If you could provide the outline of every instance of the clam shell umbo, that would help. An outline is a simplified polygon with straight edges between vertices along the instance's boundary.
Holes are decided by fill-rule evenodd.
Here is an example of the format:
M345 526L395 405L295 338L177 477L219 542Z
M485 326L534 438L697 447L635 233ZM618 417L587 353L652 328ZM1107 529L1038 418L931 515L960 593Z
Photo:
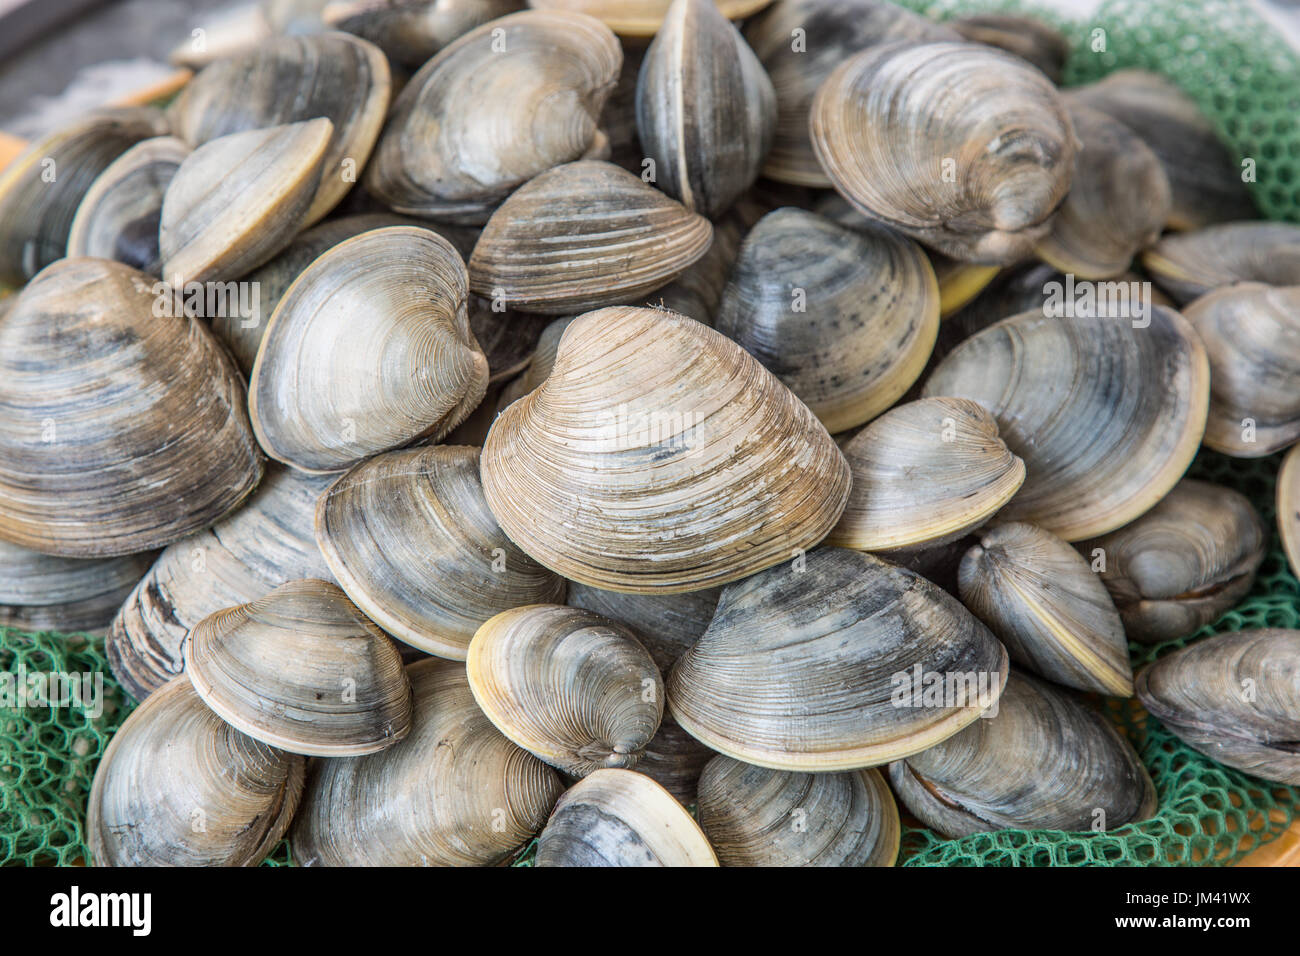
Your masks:
M1282 222L1249 221L1216 224L1191 232L1167 235L1142 255L1142 263L1147 272L1180 304L1185 304L1221 286L1247 282L1281 286L1300 286L1300 225Z
M155 555L151 552L104 559L72 559L47 555L0 540L0 627L12 627L27 631L81 632L99 634L105 631L122 601L147 571Z

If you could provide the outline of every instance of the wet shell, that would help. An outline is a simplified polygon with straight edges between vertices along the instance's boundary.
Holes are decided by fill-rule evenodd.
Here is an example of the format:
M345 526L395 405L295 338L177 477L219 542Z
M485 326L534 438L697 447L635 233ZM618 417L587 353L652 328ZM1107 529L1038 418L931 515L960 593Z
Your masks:
M1214 225L1192 232L1167 235L1142 255L1143 266L1178 303L1185 304L1221 286L1242 282L1255 282L1278 286L1300 286L1300 225L1280 222L1249 221Z
M589 17L565 12L523 11L483 24L447 46L416 73L396 100L365 177L369 191L396 211L434 218L474 218L483 223L491 208L515 188L551 167L577 160L592 147L601 110L617 79L622 58L618 40L604 25Z
M1213 622L1248 594L1269 544L1267 530L1248 498L1232 489L1184 478L1156 505L1137 520L1112 533L1077 546L1096 570L1120 611L1129 640L1156 643L1184 637ZM1287 474L1285 466L1279 478L1279 514L1285 513L1281 497Z
M98 110L54 131L32 145L0 171L0 285L19 286L51 263L66 255L70 228L77 210L91 185L108 166L130 147L143 140L164 135L169 131L162 114L152 108Z
M929 747L975 720L1001 689L1007 670L1007 653L988 630L953 598L917 574L865 554L834 548L820 548L794 564L775 567L725 588L710 628L676 664L668 680L669 708L676 722L710 748L748 763L775 769L808 772L836 772L881 764ZM958 673L965 675L961 690L946 701L926 703L920 683L930 674L946 680Z
M207 526L238 506L256 488L264 467L248 423L239 374L211 335L194 320L155 309L154 279L127 266L101 259L64 259L48 267L32 280L0 321L0 423L0 538L40 551L70 557L105 557L156 549Z
M279 253L306 223L306 215L320 179L323 159L333 130L329 120L321 118L297 124L252 130L214 139L197 148L180 164L165 194L160 219L159 244L164 278L180 291L189 282L225 281L239 278Z
M97 560L68 559L43 554L0 540L0 627L12 627L27 631L83 632L98 635L105 631L122 601L146 572L156 556L151 552Z
M827 543L867 551L918 549L947 543L984 524L1008 503L1025 482L1026 466L1000 439L996 420L979 405L964 399L937 397L896 406L866 427L842 447L853 477L849 501L840 520L827 539Z
M1204 342L1211 369L1210 409L1203 442L1210 448L1235 457L1252 458L1267 456L1298 441L1300 433L1300 285L1280 288L1251 282L1211 291L1186 307L1183 313Z
M1031 524L1007 522L980 533L979 543L967 552L958 571L961 601L999 637L1013 661L1061 685L1114 696L1129 697L1134 691L1124 626L1108 590L1081 555L1064 541Z
M1145 668L1137 677L1137 693L1147 710L1188 745L1216 761L1266 780L1293 785L1300 783L1300 630L1259 629L1210 636L1168 655Z
M753 358L724 336L684 316L649 309L615 308L582 315L564 334L553 373L541 386L497 417L484 446L481 469L487 501L505 532L532 557L568 579L610 590L654 593L699 590L751 575L819 542L836 522L849 493L849 468L831 439L811 413Z
M115 260L152 274L160 273L159 228L164 195L178 168L192 150L176 137L156 137L137 144L126 151L96 178L80 203L70 228L67 250L68 257L90 256Z
M666 674L679 657L704 633L713 617L722 589L714 588L677 594L632 594L603 590L583 584L571 583L568 592L569 606L585 609L626 625L650 653L661 670Z
M918 245L883 228L858 233L805 210L784 208L765 215L745 237L717 314L716 328L740 344L782 380L833 433L863 424L894 404L923 372L939 328L939 292L930 263Z
M656 35L664 24L673 0L529 0L529 6L540 9L581 13L600 19L621 36L630 37L648 37ZM715 0L717 7L724 16L733 20L742 19L767 6L773 0Z
M203 619L220 610L256 600L288 580L331 577L311 532L317 497L328 487L331 477L311 476L272 462L265 478L246 504L211 528L169 546L122 604L106 641L106 655L115 678L136 700L142 700L182 669L182 644L189 630Z
M771 82L749 47L712 0L675 0L643 61L637 88L636 109L639 138L655 168L657 186L689 208L713 219L726 211L755 180L772 140L777 107Z
M637 772L648 776L665 789L684 805L694 805L697 801L697 785L704 767L715 754L684 730L665 711L658 730L646 748L635 768Z
M396 646L352 604L337 586L318 579L289 582L254 602L215 613L195 626L184 645L184 669L204 702L223 719L249 736L290 752L326 757L362 755L391 747L410 731L412 697Z
M176 677L133 712L111 739L93 780L87 812L86 841L96 866L255 866L272 850L290 824L303 789L305 758L270 747L239 732L206 707L185 677Z
M684 807L659 785L643 774L623 769L601 769L580 780L561 797L539 838L536 866L599 867L653 867L718 866L717 859L706 838Z
M488 366L468 324L466 276L463 263L450 243L425 228L392 227L370 231L334 246L305 269L278 303L259 350L250 385L250 413L260 444L273 457L308 472L340 471L371 455L425 438L437 441L476 408L487 388Z
M861 211L953 257L986 264L1008 264L1026 256L1050 228L1050 218L1069 190L1076 143L1066 108L1051 83L1038 70L1009 54L972 43L892 43L864 50L838 66L815 95L810 121L814 150L837 190Z
M512 194L489 219L469 261L470 288L477 294L503 301L511 308L548 314L565 314L635 300L668 283L705 253L713 236L710 223L621 168L602 161L580 161L546 171Z
M1106 719L1053 685L1013 672L994 712L934 747L890 765L889 774L895 792L908 810L933 830L951 838L1001 829L1090 831L1099 824L1107 830L1150 818L1157 808L1155 787L1135 752Z
M484 498L479 473L480 449L442 445L386 453L364 462L338 480L320 499L316 520L317 538L324 556L348 595L382 628L404 642L436 656L463 660L476 630L493 615L520 605L555 602L564 599L565 582L529 558L500 530Z
M1030 62L1056 84L1060 84L1065 63L1070 51L1069 40L1058 30L1031 16L1025 16L988 13L955 18L947 24L968 40L1000 48Z
M361 37L377 45L393 63L414 71L452 41L475 27L521 9L524 5L521 0L387 0L333 0L324 4L322 20L328 25Z
M466 665L469 684L481 709L503 734L535 756L573 776L585 776L602 767L634 767L657 730L663 711L663 684L657 665L628 628L588 611L556 605L529 605L499 613L479 628L470 645Z
M926 396L960 396L979 402L996 417L1001 437L1027 468L1026 482L1000 514L1002 520L1031 522L1070 542L1103 534L1134 520L1163 497L1181 477L1197 451L1204 430L1209 398L1209 369L1204 348L1186 320L1170 309L1154 306L1145 324L1106 317L1045 317L1041 310L1010 317L962 342L939 365L925 385Z
M901 829L896 803L881 773L873 768L837 774L787 772L752 766L725 756L717 756L706 766L699 785L699 822L723 866L767 866L876 867L893 865L900 847Z

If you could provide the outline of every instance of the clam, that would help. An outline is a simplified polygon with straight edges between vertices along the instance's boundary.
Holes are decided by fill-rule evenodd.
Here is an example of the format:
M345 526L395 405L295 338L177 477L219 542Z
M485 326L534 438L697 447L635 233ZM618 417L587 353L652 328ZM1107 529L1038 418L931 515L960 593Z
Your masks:
M821 541L840 515L849 490L849 467L820 423L777 379L732 341L696 321L668 312L623 306L589 313L574 321L563 335L553 372L543 384L497 417L485 442L481 468L487 502L506 534L533 558L568 579L608 590L656 593L699 590L751 575Z
M333 130L329 119L320 118L301 123L250 130L212 139L194 150L178 167L164 195L160 218L159 245L164 277L179 291L192 282L224 281L239 278L280 252L306 223L306 215L319 184L324 156Z
M239 505L262 479L263 461L250 431L239 374L210 333L191 318L159 308L152 277L109 260L83 258L58 260L33 278L0 321L0 455L0 539L64 557L104 557L157 549L211 524Z
M338 204L364 169L380 131L389 102L391 81L387 60L376 46L344 32L272 37L249 51L222 59L203 69L183 90L169 108L168 117L176 134L194 147L231 134L325 118L331 122L331 132L321 157L319 178L310 197L303 225L313 225Z
M555 771L499 734L473 701L462 664L427 658L406 667L414 698L411 732L395 746L374 754L321 761L310 778L290 838L294 859L306 866L405 866L492 865L504 861L543 826L563 788Z
M104 559L71 559L47 555L0 540L0 628L12 627L27 631L82 632L99 635L106 630L120 604L149 568L155 555L151 552Z
M1204 431L1209 398L1209 370L1205 350L1189 323L1173 310L1154 306L1144 324L1105 316L1045 317L1041 310L1009 317L962 342L941 362L925 384L925 396L961 396L982 404L997 420L1001 439L1026 464L1027 478L999 519L1031 522L1070 542L1096 536L1124 525L1150 508L1174 486L1194 457Z
M901 404L877 418L842 447L853 476L849 501L839 522L827 537L827 543L865 551L915 550L949 543L988 521L1011 500L1025 482L1026 464L1000 439L997 422L982 406L966 399L937 397Z
M180 165L192 150L176 137L165 136L144 140L124 152L97 177L82 199L70 227L67 249L68 257L89 256L116 260L151 274L160 273L159 225L165 192Z
M304 578L330 578L330 572L313 539L312 522L318 496L327 488L332 478L307 475L273 463L248 503L210 528L167 547L117 611L104 647L115 679L137 700L142 700L183 669L182 644L189 630L216 611L254 601L287 581Z
M773 83L777 105L777 116L772 146L764 161L762 175L781 182L828 189L832 184L814 152L809 133L809 116L815 93L831 72L853 53L879 44L909 40L958 40L961 36L950 28L894 4L877 0L780 0L745 23L744 35Z
M509 307L548 314L563 314L636 300L670 282L705 253L713 236L710 223L623 169L606 162L586 160L549 169L518 189L498 208L487 223L469 261L470 288L477 294L505 302Z
M684 730L665 712L658 730L645 749L635 768L636 772L649 776L685 806L697 803L697 786L704 767L716 754Z
M743 216L733 210L713 223L713 238L706 252L675 279L644 298L640 304L651 307L662 308L688 316L707 325L713 325L742 240L749 228Z
M756 179L772 140L777 108L771 82L750 48L712 0L674 0L644 59L637 87L636 106L638 136L655 171L657 185L684 205L712 219L725 212Z
M554 366L560 341L566 329L577 316L572 316L552 320L542 331L524 371L507 385L502 391L497 404L498 412L513 402L537 388L549 377Z
M1293 446L1283 460L1277 476L1275 501L1280 539L1293 575L1300 574L1300 540L1300 463L1300 454L1296 450L1300 445Z
M1172 203L1167 223L1171 229L1198 229L1213 223L1255 218L1257 212L1242 177L1242 171L1194 100L1164 76L1140 70L1126 69L1113 72L1097 82L1065 91L1067 99L1106 113L1143 138L1159 158L1170 186Z
M655 867L718 866L717 858L704 835L684 807L648 776L624 769L600 769L585 777L562 795L539 838L536 866L627 867Z
M805 210L786 208L764 215L744 239L718 312L715 327L745 348L783 381L833 433L863 424L894 404L923 372L939 328L939 292L931 265L918 245L884 228L858 233Z
M325 24L361 37L377 45L393 63L414 71L452 41L476 27L519 10L524 6L521 0L332 0L324 5L321 17Z
M259 863L281 839L293 816L303 789L305 759L244 736L204 705L187 678L175 677L129 716L109 742L91 788L85 826L86 841L96 866L250 866Z
M252 738L290 752L326 757L363 755L390 747L406 736L411 726L411 692L397 648L333 583L311 579L288 582L256 601L217 612L196 624L184 645L184 669L204 702L228 723Z
M1038 70L1010 54L971 43L890 43L868 48L838 66L816 93L809 122L816 155L838 191L861 212L958 259L991 265L1011 263L1026 256L1051 229L1051 217L1069 190L1076 144L1068 112L1054 87Z
M529 10L505 16L475 28L444 48L417 72L397 98L366 174L366 185L373 195L396 211L433 218L470 218L482 222L493 206L521 184L552 167L579 159L594 145L600 111L617 78L622 57L618 40L601 22L575 13Z
M874 768L841 773L796 773L751 766L726 756L715 756L705 768L699 784L699 822L723 866L838 866L849 867L892 866L900 849L901 829L897 807L883 776Z
M1060 270L1089 280L1115 277L1128 268L1135 254L1157 240L1170 211L1170 186L1157 156L1135 132L1105 114L1079 104L1069 104L1069 116L1082 147L1075 155L1073 179L1065 201L1051 220L1050 232L1035 246L1035 255Z
M77 210L91 185L124 151L144 140L165 135L169 131L163 115L153 108L128 108L94 111L32 143L27 150L0 171L0 284L18 286L67 253L69 232Z
M430 231L414 227L388 227L367 232L332 247L305 270L281 298L261 344L250 383L249 412L260 443L271 456L303 470L318 472L340 471L373 454L426 438L435 442L466 417L482 399L487 385L488 367L468 324L466 275L463 263L450 243Z
M489 368L489 386L502 385L524 371L529 364L541 334L552 320L550 316L512 311L494 305L482 297L471 295L468 306L471 330L485 355Z
M466 671L476 702L498 730L520 747L570 775L581 777L603 767L634 768L658 728L664 707L662 678L655 662L629 629L589 611L556 605L537 604L510 609L494 616L479 628L469 646Z
M996 701L1007 672L1007 653L990 632L951 596L915 573L866 554L835 548L820 548L787 565L771 568L725 588L709 630L678 660L668 680L668 704L674 720L708 747L744 762L773 769L806 772L837 772L881 764L923 750L960 730Z
M1213 622L1248 594L1269 546L1267 530L1248 498L1229 488L1185 478L1142 517L1105 536L1077 545L1109 590L1130 640L1153 643L1184 637ZM1287 473L1284 465L1279 481L1279 515L1286 513L1282 498Z
M948 25L966 39L1003 49L1031 63L1057 84L1061 83L1064 66L1070 50L1069 41L1059 30L1031 16L1009 14L986 13L959 17L949 20Z
M562 601L565 582L532 560L500 530L484 498L479 475L479 448L440 445L385 453L361 463L338 480L320 497L315 528L321 551L345 591L372 620L401 641L436 656L464 660L472 638L482 624L500 612L521 605Z
M1183 314L1204 342L1211 370L1210 408L1204 438L1205 446L1228 455L1246 458L1262 457L1291 446L1300 436L1300 285L1282 287L1246 282L1209 292L1186 307Z
M1269 781L1295 786L1300 782L1300 630L1254 629L1204 638L1155 662L1137 674L1137 694L1147 710L1186 744L1218 762Z
M997 525L978 534L979 542L966 553L958 570L961 601L1001 639L1013 661L1061 685L1113 696L1130 697L1134 690L1124 625L1107 589L1084 558L1066 542L1031 524L1013 522Z
M929 749L889 765L889 776L895 792L909 811L929 827L950 838L1001 829L1107 831L1150 818L1157 806L1154 785L1134 750L1106 718L1050 684L1012 672L994 714Z
M1300 285L1300 225L1281 222L1248 221L1216 224L1191 232L1167 235L1143 254L1142 265L1181 306L1221 286L1245 282L1282 286Z
M649 37L657 34L668 17L672 0L529 0L529 5L538 9L582 13L599 19L620 35L626 37ZM717 7L724 16L732 20L743 19L767 6L773 0L715 0Z
M715 588L676 594L636 594L604 590L579 583L571 583L568 590L568 605L596 613L626 626L649 652L659 668L666 674L679 657L704 633L713 617L722 589Z

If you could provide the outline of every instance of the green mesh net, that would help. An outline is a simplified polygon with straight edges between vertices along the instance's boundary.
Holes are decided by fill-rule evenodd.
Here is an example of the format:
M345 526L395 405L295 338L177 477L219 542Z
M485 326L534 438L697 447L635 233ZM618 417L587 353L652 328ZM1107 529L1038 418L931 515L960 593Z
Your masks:
M899 0L902 5L936 18L992 10L1030 12L1058 26L1070 37L1073 51L1065 72L1067 85L1092 81L1118 68L1140 67L1168 75L1196 100L1238 158L1256 159L1255 199L1267 217L1300 222L1300 60L1244 0L1110 0L1086 21L1072 23L1021 0ZM1188 748L1130 702L1105 701L1104 705L1136 746L1157 787L1160 807L1154 819L1108 832L1002 831L948 841L923 828L906 828L900 862L908 866L1032 865L1229 865L1280 834L1300 815L1300 789L1268 784L1216 763ZM93 774L109 738L130 710L131 701L112 680L100 642L92 638L0 630L0 673L95 673L103 676L103 711L95 717L76 707L17 707L0 703L0 865L67 865L88 860L83 831L85 805ZM1208 634L1257 627L1300 627L1300 582L1290 573L1275 530L1272 545L1250 596L1212 626L1187 639L1154 647L1132 646L1135 667ZM1275 527L1273 490L1280 457L1242 462L1202 450L1189 474L1241 490L1253 501L1270 527ZM293 863L283 842L265 863L276 867ZM536 845L528 846L514 865L531 867ZM1097 30L1104 30L1105 50L1097 50Z

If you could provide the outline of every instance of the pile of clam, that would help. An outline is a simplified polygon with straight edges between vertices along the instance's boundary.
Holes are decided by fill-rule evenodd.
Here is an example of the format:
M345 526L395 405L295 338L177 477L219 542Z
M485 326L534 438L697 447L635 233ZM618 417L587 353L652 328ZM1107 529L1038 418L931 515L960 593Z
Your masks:
M1187 638L1247 594L1272 535L1237 491L1182 477L1199 448L1249 458L1300 445L1300 227L1258 221L1239 168L1193 103L1160 76L1121 71L1088 88L1057 89L1066 44L1050 28L1011 17L936 22L873 0L463 0L339 1L219 48L167 108L105 109L51 134L0 175L0 280L22 290L0 303L0 624L103 634L114 676L139 704L112 740L94 778L85 833L96 864L257 864L286 836L300 864L492 865L513 859L536 838L537 865L892 865L899 854L900 811L947 837L1000 829L1115 830L1153 815L1158 794L1132 744L1106 718L1106 698L1133 697L1196 750L1265 780L1300 785L1300 631L1244 631L1198 641L1134 675L1128 644ZM1293 451L1278 483L1282 540L1300 559L1300 467Z

